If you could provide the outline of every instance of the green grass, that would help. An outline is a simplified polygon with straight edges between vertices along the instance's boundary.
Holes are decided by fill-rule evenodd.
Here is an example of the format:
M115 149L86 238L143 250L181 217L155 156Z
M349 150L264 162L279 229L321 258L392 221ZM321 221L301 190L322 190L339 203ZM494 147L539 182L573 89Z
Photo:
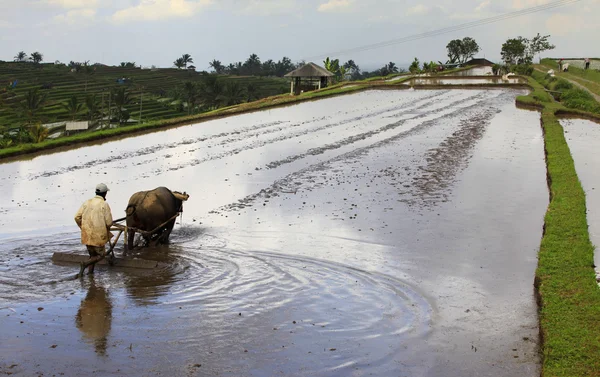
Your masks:
M581 69L570 65L568 72L559 72L556 60L546 59L542 59L542 65L537 67L544 69L551 69L555 70L555 75L558 77L564 77L577 82L582 85L595 94L600 95L600 71L591 69L587 70Z
M600 116L600 105L589 92L574 86L573 84L561 78L555 77L550 77L544 73L537 71L533 71L532 78L539 84L551 91L553 97L567 108L575 110L580 110L588 113L599 114Z
M544 134L548 181L551 198L545 218L545 228L540 248L535 283L539 303L540 329L542 344L542 377L552 377L600 376L600 289L597 285L593 265L593 247L589 238L586 210L585 195L576 173L574 164L563 131L556 114L587 115L579 110L569 110L557 103L543 90L543 86L534 79L529 78L533 91L527 96L518 97L517 102L523 105L534 105L542 110L541 118Z

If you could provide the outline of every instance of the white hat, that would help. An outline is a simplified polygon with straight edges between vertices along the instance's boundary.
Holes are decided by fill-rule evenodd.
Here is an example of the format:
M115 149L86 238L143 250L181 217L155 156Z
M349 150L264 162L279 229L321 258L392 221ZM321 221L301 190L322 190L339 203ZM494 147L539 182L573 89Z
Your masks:
M109 191L108 187L103 183L101 183L97 185L95 190L96 190L97 193L105 193Z

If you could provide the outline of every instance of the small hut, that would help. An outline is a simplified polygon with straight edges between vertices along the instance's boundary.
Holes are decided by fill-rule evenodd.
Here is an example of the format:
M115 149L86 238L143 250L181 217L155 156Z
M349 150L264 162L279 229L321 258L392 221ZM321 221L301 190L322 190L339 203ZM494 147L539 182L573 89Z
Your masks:
M291 84L291 94L297 95L304 91L317 90L328 86L329 78L335 75L324 68L319 66L311 62L285 75L284 77L288 77L292 79Z
M464 66L474 65L475 66L493 66L495 63L484 58L474 58L464 63Z

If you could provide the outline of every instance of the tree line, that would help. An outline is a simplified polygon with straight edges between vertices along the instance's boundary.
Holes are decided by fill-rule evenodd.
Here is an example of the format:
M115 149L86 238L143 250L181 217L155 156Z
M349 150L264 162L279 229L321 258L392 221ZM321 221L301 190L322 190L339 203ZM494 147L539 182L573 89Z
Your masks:
M17 54L14 58L15 63L16 62L32 62L36 64L41 63L43 60L43 54L37 51L32 53L28 56L24 51L21 51L17 53Z

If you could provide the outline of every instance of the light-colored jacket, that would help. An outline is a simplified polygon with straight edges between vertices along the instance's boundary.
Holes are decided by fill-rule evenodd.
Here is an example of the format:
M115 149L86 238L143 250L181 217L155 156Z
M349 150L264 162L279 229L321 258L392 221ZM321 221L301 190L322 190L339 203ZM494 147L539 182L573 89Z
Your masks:
M81 240L82 244L93 246L104 246L109 240L111 236L110 231L113 221L110 207L103 197L99 196L95 197L84 202L75 215L75 221L81 229Z

